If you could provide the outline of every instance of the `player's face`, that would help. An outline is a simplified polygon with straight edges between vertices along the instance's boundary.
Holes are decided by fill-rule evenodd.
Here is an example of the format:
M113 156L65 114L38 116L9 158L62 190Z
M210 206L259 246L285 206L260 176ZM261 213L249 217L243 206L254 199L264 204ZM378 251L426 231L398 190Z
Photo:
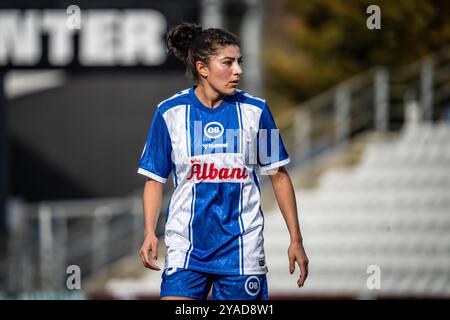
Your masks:
M242 58L239 47L234 45L228 45L221 48L218 53L210 59L207 69L208 74L206 80L211 87L221 95L231 95L235 93L238 86L243 71L241 67Z

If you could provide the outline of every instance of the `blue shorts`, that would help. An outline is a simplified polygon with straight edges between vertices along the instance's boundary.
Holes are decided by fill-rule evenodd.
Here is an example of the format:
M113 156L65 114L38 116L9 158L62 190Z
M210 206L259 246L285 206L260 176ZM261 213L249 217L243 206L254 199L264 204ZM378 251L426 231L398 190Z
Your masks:
M266 274L254 275L223 275L207 273L188 269L176 268L166 268L162 274L162 279L160 297L170 296L187 297L200 300L207 300L212 285L211 300L268 300L268 291Z

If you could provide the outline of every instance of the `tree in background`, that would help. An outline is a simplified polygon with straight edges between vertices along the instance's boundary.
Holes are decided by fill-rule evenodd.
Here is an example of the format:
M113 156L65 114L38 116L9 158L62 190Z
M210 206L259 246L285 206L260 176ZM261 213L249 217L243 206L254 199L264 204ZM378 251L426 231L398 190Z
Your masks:
M435 51L450 43L450 0L421 0L417 1L405 0L357 0L310 0L306 1L292 0L267 1L264 59L266 95L280 111L293 106L358 73L376 65L404 65L417 60L427 54ZM367 6L375 4L381 8L381 30L369 30L365 24L370 15L366 13Z

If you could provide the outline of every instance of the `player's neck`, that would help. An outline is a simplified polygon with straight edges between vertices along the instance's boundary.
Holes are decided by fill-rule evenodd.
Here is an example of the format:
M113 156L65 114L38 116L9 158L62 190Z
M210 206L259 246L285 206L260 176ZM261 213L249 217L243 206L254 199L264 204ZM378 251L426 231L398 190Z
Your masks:
M219 93L209 86L201 85L199 84L195 89L194 93L195 93L197 97L200 101L203 104L207 107L212 109L220 105L223 100L224 100L224 96Z

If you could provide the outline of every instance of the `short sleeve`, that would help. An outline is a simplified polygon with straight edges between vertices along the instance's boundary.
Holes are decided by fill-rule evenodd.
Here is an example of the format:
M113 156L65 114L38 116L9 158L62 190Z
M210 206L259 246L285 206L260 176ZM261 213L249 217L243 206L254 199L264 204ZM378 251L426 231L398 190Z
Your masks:
M257 143L258 163L260 169L263 173L266 171L278 168L289 163L290 159L283 142L282 139L271 112L267 104L265 104L260 118Z
M138 173L142 174L159 182L165 183L172 169L172 161L171 156L172 150L172 146L167 126L159 108L155 113L139 164Z

